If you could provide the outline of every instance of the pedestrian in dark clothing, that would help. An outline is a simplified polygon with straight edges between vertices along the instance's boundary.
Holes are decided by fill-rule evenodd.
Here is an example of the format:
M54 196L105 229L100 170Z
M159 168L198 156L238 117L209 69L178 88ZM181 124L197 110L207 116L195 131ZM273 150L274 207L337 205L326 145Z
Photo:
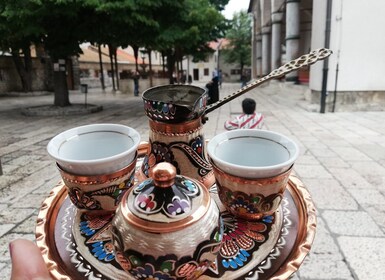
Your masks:
M134 96L139 96L139 81L140 75L138 71L136 71L133 77L134 83Z
M208 97L209 95L208 105L212 104L218 101L219 101L219 89L218 80L218 76L217 76L213 78L212 79L208 84L207 82L206 87L208 90Z
M186 83L186 80L187 78L185 73L184 72L181 78L181 83L184 84Z
M218 73L218 82L219 88L222 88L222 70L220 69Z
M192 82L192 76L190 75L188 75L188 84L190 85Z
M247 77L245 73L244 72L241 76L241 87L243 87L247 85Z

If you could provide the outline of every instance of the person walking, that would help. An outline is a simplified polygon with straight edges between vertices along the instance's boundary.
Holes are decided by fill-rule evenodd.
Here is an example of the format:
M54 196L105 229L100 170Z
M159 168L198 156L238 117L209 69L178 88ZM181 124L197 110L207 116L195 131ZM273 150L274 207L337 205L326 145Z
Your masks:
M209 105L219 101L219 93L218 80L218 76L217 76L213 78L212 79L209 83L206 84L206 88L208 89L208 100L207 105Z
M222 71L223 70L219 69L218 76L218 83L220 90L222 87Z
M241 88L246 86L247 84L247 77L245 72L243 72L241 76Z

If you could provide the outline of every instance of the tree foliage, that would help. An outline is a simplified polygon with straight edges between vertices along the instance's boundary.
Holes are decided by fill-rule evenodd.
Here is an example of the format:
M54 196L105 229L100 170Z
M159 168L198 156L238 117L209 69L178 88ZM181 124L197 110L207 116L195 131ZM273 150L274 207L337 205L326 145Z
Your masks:
M33 42L37 42L39 40L40 30L39 26L35 24L36 20L36 17L33 11L36 5L26 0L14 1L10 0L6 0L0 2L0 50L11 54L17 70L19 74L24 91L30 91L32 87L32 64L30 46Z
M229 43L224 50L224 58L227 63L234 63L239 66L241 71L241 76L243 73L243 69L245 65L251 65L251 20L248 14L244 10L234 14L233 18L231 21L231 28L226 32L226 37L229 41Z
M88 42L107 45L114 50L119 47L133 46L134 50L143 47L168 54L169 70L174 66L171 62L181 58L185 55L203 55L209 51L207 43L223 36L226 25L226 21L220 12L229 0L97 0L3 0L0 4L0 48L25 59L30 59L29 49L31 45L41 45L52 59L56 62L81 53L80 44L84 42ZM55 77L55 104L62 106L69 105L68 92L65 83L65 76ZM25 72L30 71L29 64L25 62L23 67ZM58 98L63 95L68 97Z

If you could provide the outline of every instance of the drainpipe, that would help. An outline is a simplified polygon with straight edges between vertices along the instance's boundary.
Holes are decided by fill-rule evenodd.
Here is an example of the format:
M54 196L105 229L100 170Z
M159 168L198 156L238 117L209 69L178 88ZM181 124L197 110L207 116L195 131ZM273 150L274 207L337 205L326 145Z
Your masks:
M337 93L337 86L338 76L339 70L339 66L338 57L337 59L336 71L335 80L335 86L334 93L333 102L332 111L334 114L335 110L336 103Z
M326 102L327 92L327 83L328 69L329 59L328 58L324 60L323 69L322 83L321 98L321 104L320 113L325 113ZM332 0L327 0L327 8L326 21L325 38L325 42L324 46L325 48L329 49L330 41L331 18L332 8Z

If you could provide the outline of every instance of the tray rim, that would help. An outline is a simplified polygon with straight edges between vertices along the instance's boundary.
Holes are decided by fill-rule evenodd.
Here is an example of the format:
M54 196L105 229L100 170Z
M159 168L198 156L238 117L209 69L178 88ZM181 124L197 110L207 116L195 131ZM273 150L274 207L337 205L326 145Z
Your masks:
M316 210L310 194L303 183L295 174L290 176L287 188L295 201L299 217L299 228L296 240L294 244L293 249L283 264L277 272L273 274L270 279L279 280L287 279L298 270L310 250L315 237L316 229ZM72 279L67 275L65 267L61 260L57 260L58 253L56 247L54 237L54 227L56 223L56 219L60 206L67 196L67 191L62 181L60 181L51 191L42 204L38 215L36 227L36 243L40 250L44 260L51 275L54 279L61 279L66 280Z

